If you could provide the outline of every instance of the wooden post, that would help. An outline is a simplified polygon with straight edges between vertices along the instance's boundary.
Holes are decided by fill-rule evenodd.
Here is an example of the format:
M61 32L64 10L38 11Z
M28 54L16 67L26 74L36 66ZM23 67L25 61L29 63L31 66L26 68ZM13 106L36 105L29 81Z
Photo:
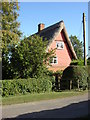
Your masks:
M88 65L87 64L86 57L86 43L85 36L86 38L85 33L85 13L83 13L83 35L84 47L84 66Z
M56 74L55 77L55 85L58 90L58 74Z
M70 80L70 91L72 88L72 80Z
M77 82L78 84L78 90L79 88L79 78Z
M60 82L61 78L62 77L58 76L58 87L60 91Z

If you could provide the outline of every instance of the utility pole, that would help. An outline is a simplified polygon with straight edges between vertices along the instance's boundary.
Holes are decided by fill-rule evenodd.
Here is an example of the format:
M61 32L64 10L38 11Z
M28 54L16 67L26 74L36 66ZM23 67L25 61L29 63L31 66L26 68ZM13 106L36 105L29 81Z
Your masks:
M88 65L87 64L86 55L86 43L85 36L86 38L85 33L85 13L83 13L83 35L84 47L84 66Z

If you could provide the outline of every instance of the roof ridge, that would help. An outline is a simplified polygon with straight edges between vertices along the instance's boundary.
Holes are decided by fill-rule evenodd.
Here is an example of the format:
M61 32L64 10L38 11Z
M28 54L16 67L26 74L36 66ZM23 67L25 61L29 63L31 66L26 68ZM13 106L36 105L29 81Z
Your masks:
M45 31L49 30L53 29L57 27L58 28L62 26L64 27L64 21L62 20L58 22L45 28L41 31L40 32L40 33L47 32Z
M53 40L57 37L55 36L59 36L58 35L63 29L63 32L66 38L67 44L68 44L70 49L72 53L74 58L77 59L77 56L75 52L72 44L69 38L67 31L65 27L64 21L62 20L50 26L45 28L39 32L36 33L31 36L35 35L35 34L43 37L43 41L46 37L49 42L48 43L47 50Z

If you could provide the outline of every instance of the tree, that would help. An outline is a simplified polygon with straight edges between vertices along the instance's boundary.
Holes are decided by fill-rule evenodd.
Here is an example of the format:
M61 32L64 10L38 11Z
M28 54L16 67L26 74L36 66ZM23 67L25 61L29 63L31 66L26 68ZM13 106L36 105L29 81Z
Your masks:
M47 62L49 58L50 57L54 54L54 50L52 50L48 52L46 52L47 44L47 40L44 40L43 42L43 38L39 36L35 35L33 36L28 37L30 38L26 38L20 42L20 44L15 48L11 50L13 50L12 52L12 56L10 60L14 69L14 77L21 78L36 77L40 77L42 74L42 78L46 73L47 75L46 71L47 73L47 67L46 69Z
M87 60L87 65L90 65L90 56Z
M70 35L72 36L69 37L73 46L76 53L78 59L82 59L83 57L83 46L81 41L80 43L80 40L75 36Z
M20 41L21 32L20 31L18 28L19 28L20 24L21 23L17 22L17 19L19 15L17 12L19 9L18 3L17 0L15 0L11 2L8 0L7 1L3 2L5 1L2 1L2 10L0 12L2 16L2 20L0 21L2 24L1 23L2 41L2 79L6 79L11 78L12 70L10 62L10 60L9 60L12 53L11 54L11 49L17 45Z

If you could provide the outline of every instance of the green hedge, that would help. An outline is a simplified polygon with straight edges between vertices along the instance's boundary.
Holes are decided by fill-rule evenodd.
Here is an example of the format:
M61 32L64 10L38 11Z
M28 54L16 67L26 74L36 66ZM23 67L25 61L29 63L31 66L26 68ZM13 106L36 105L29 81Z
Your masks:
M75 60L71 61L70 65L83 66L84 64L84 60Z
M83 66L70 66L68 67L64 70L61 82L61 85L62 89L69 89L70 85L70 80L72 80L72 86L73 88L77 88L78 81L79 79L79 84L80 88L81 88L85 89L83 88L88 87L87 81L88 75L88 71L87 67Z
M71 61L70 65L83 66L84 64L84 60L75 60ZM90 65L90 58L88 58L87 61L87 65Z
M0 80L0 95L1 97L2 89L2 80Z
M2 96L6 96L19 94L34 93L47 92L51 91L52 87L52 84L50 80L49 79L51 78L43 77L45 78L40 78L36 79L36 78L23 79L19 79L15 80L16 79L12 80L3 80L2 83Z
M90 67L90 56L87 61L87 65L89 65Z

